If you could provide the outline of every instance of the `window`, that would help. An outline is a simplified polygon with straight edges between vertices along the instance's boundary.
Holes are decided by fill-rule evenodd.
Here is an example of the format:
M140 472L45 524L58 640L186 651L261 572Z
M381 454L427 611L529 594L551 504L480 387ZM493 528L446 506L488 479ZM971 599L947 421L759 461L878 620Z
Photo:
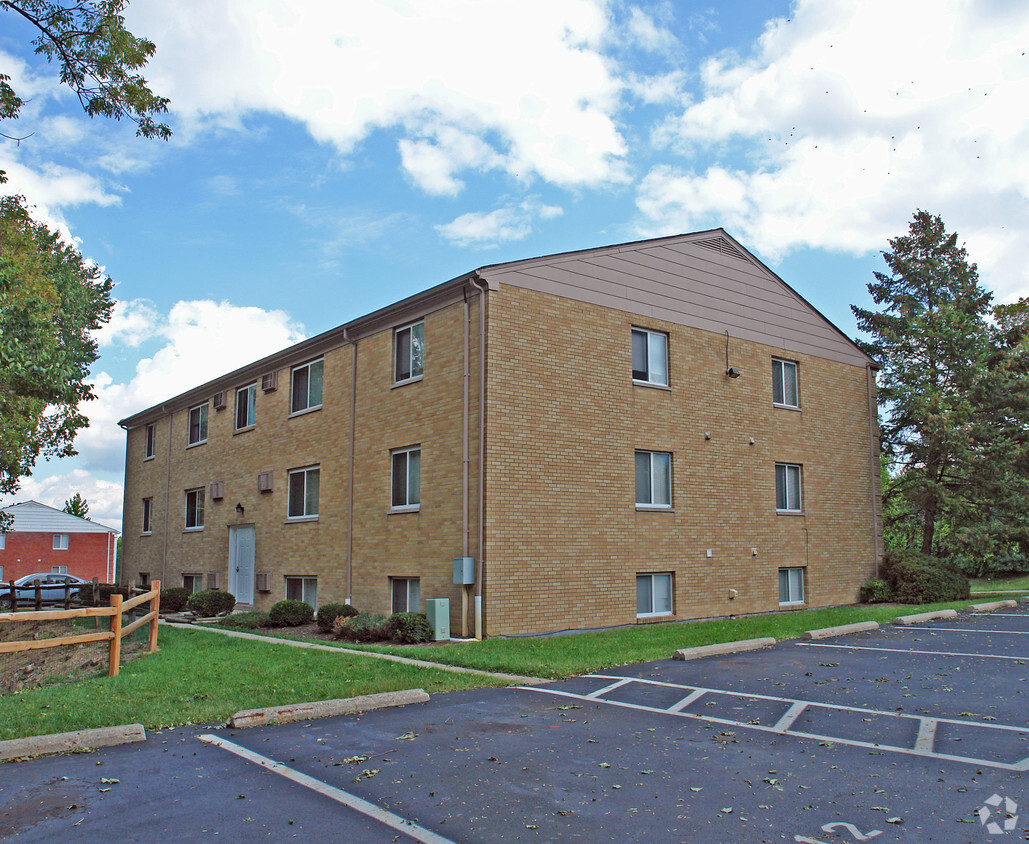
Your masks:
M668 335L643 329L632 328L632 377L634 381L665 386L668 386L667 352Z
M418 612L420 605L420 580L416 578L406 578L399 577L390 579L392 599L391 612Z
M150 534L152 531L152 520L153 498L145 498L142 502L143 506L142 513L142 534Z
M779 582L779 601L780 605L804 603L804 578L805 570L802 566L792 568L782 568L778 570Z
M395 330L394 341L394 381L398 383L420 378L423 373L424 335L424 321Z
M288 496L288 517L292 519L317 517L319 509L320 470L318 466L289 471Z
M156 423L151 423L146 426L145 435L145 459L152 459L155 455L156 427Z
M392 488L391 505L393 509L418 509L420 505L420 445L392 451Z
M208 404L206 403L189 410L189 419L188 445L194 445L206 442L208 433Z
M291 413L298 413L318 408L322 406L323 364L323 358L315 361L293 368L291 379Z
M6 546L6 534L0 532L0 550L4 550Z
M203 575L199 573L183 574L183 587L191 593L200 591L204 588L203 581Z
M67 574L68 569L67 565L53 565L51 568L51 573L63 574Z
M801 466L793 464L784 464L776 463L775 468L776 498L776 509L781 512L798 513L802 511L801 481Z
M285 577L286 585L286 598L289 600L297 600L306 602L312 607L317 609L317 578L305 576Z
M799 408L798 371L798 365L794 362L773 358L772 363L773 395L773 404L795 408Z
M635 455L635 471L636 503L637 507L656 508L671 508L671 453L636 450Z
M53 550L68 550L69 546L69 534L53 534Z
M637 575L636 584L637 617L672 615L672 573L658 573Z
M236 418L235 427L237 431L254 425L256 418L256 397L257 387L256 383L236 390Z
M150 573L147 571L141 571L138 573L139 577L138 578L139 586L144 588L149 587L150 583Z
M205 496L204 489L200 488L186 491L186 501L185 528L188 530L199 530L204 528L204 500Z

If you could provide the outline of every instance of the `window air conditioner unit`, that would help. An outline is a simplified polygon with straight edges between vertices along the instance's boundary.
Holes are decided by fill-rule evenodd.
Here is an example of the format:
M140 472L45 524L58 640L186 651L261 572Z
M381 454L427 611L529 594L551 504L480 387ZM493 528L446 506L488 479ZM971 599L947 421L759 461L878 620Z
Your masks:
M261 387L264 392L269 392L277 390L277 370L263 375L261 381Z
M258 592L267 593L271 591L270 580L271 576L271 572L257 572L255 575L255 586Z
M210 495L212 500L220 500L224 498L224 489L225 485L224 481L211 482L210 489Z
M226 393L224 391L215 393L212 401L215 410L222 410L226 408Z
M258 492L269 492L273 490L273 472L270 471L258 473Z
M220 571L209 571L206 576L207 586L208 589L220 589Z

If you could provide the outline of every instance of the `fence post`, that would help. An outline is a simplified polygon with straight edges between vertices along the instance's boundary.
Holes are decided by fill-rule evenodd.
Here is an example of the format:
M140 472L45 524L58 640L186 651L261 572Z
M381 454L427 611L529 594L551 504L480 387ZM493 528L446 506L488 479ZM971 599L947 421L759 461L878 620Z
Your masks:
M37 578L34 582L35 590L35 611L42 611L42 588L41 579Z
M121 594L112 594L110 598L110 605L115 611L111 617L110 630L114 634L110 644L108 677L118 676L120 666L120 653L122 618L121 606L123 601Z
M161 580L154 580L151 587L154 595L150 602L150 610L154 615L150 622L149 631L148 652L153 653L157 648L158 626L158 618L160 602Z

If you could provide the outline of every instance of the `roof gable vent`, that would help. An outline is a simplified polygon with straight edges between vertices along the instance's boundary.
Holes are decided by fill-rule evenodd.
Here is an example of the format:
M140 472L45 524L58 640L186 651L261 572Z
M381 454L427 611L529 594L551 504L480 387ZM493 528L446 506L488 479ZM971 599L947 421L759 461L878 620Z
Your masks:
M695 241L696 245L715 251L725 256L740 260L747 260L746 256L726 239L722 237L716 237L708 239Z

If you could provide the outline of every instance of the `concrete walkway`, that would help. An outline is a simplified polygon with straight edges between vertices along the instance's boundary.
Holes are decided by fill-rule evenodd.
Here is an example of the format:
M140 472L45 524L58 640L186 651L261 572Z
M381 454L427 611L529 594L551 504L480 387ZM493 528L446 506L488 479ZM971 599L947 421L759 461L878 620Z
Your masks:
M538 685L555 681L549 679L480 670L368 651L345 648L309 642L283 639L256 634L222 629L206 625L174 623L162 620L160 624L179 629L198 630L234 637L274 644L386 660L423 668L429 668L461 674L477 675L499 680L512 685Z

